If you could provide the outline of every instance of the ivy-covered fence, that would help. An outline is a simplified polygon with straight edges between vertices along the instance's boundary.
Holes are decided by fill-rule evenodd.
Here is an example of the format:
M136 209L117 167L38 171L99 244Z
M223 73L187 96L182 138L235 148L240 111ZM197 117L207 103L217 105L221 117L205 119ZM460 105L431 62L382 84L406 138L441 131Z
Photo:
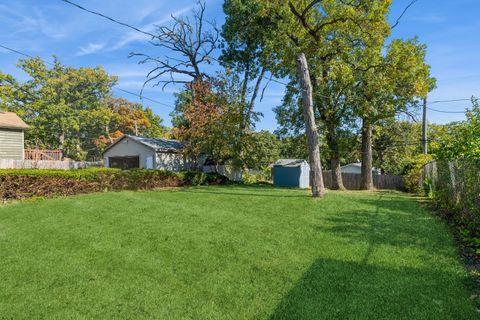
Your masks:
M476 247L480 249L480 159L472 160L435 161L427 164L423 170L423 177L422 181L425 192L430 196L438 207L443 211L445 215L459 227L462 237Z

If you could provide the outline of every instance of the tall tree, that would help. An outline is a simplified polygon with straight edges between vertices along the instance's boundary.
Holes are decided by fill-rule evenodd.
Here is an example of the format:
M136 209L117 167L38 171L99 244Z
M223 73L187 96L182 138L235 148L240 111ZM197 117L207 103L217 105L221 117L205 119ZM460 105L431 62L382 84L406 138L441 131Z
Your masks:
M243 75L242 82L241 100L244 105L244 110L242 114L241 128L243 133L251 130L255 121L254 107L259 95L262 84L268 72L268 66L261 62L266 60L263 56L263 49L265 45L266 37L269 31L269 26L265 25L257 25L254 23L257 7L238 0L226 0L222 6L226 16L226 20L222 28L222 36L224 40L222 44L222 54L220 58L222 64L226 69ZM256 26L255 32L248 28L244 28L245 25Z
M362 120L362 176L361 189L370 190L374 188L372 171L373 167L373 127L383 120L394 118L399 113L407 113L410 108L418 106L421 100L426 96L435 80L430 77L430 67L425 63L426 46L419 43L417 39L407 40L394 40L388 45L386 52L379 46L358 51L361 56L356 75L358 76L356 85L357 111Z
M304 53L310 66L318 65L319 74L324 74L325 67L332 58L350 53L352 46L363 46L366 41L378 41L377 31L386 27L385 14L388 10L390 1L375 2L369 1L352 1L348 2L332 0L318 1L308 0L290 1L274 0L270 1L250 0L236 1L256 9L256 13L243 20L249 23L243 27L244 32L254 33L260 26L268 26L269 33L262 52L272 70L276 76L288 76L292 78L300 79L295 63L300 55ZM318 93L317 72L310 72L313 91ZM331 133L331 143L335 142L335 126L329 126ZM310 145L312 156L317 147ZM326 104L321 102L321 110L325 110ZM321 175L317 175L321 181ZM330 118L334 121L335 117Z
M64 155L79 159L84 159L91 145L92 140L102 132L98 126L92 126L92 120L97 120L105 111L104 100L111 95L111 88L117 81L116 77L109 76L102 67L90 68L77 68L63 66L56 57L53 66L49 67L40 59L32 59L20 60L18 65L30 78L27 82L21 83L12 80L11 76L0 74L0 83L9 87L9 93L1 98L9 101L4 103L8 109L17 113L30 125L31 129L26 132L27 144L62 150Z

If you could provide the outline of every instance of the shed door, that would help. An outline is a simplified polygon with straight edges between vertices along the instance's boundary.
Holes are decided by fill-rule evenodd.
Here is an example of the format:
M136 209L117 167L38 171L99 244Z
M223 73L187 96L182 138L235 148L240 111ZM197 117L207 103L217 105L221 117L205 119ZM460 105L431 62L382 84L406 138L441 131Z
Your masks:
M146 159L146 169L152 169L154 168L153 157L154 156L147 156Z
M139 168L140 166L139 156L129 156L127 157L110 157L108 162L109 162L110 169L111 168L118 168L124 170Z

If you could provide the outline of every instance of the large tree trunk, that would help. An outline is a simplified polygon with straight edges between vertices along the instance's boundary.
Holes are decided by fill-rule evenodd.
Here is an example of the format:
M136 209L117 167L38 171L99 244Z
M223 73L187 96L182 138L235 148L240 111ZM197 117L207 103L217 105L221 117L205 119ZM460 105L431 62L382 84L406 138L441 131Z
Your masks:
M372 127L368 119L363 119L362 128L362 143L361 150L362 154L361 181L361 190L372 190L374 189L372 168L373 169L372 143Z
M302 52L297 59L297 63L299 78L301 82L302 93L303 111L305 121L305 125L309 151L309 156L311 171L310 175L311 179L312 193L312 197L323 197L325 193L322 171L318 136L314 113L313 104L312 88L308 65L305 55Z
M332 190L345 190L341 171L341 167L339 146L337 134L337 130L336 125L330 124L328 125L327 140L328 146L330 150L331 156L330 161L331 165L332 183Z

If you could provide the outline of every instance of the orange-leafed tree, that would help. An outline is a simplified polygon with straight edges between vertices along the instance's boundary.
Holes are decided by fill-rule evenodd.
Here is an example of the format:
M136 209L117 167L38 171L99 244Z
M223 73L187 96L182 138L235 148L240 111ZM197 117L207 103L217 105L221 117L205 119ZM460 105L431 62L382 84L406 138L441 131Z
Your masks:
M187 143L186 151L192 156L206 155L212 159L215 164L219 164L224 163L229 160L233 160L237 159L236 150L238 150L239 136L239 125L241 117L241 111L235 103L231 103L227 95L220 91L214 89L214 85L206 81L197 81L188 85L187 91L195 93L194 99L189 99L182 104L182 122L172 131L175 137Z

